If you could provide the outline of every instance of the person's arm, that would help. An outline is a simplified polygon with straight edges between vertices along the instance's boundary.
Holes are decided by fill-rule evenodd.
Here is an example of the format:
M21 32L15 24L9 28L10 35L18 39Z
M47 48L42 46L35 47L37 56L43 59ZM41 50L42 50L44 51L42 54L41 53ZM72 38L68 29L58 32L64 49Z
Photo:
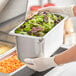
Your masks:
M37 71L44 71L52 67L53 67L63 64L68 63L74 61L76 61L76 44L75 46L68 50L64 52L53 57L44 58L46 57L41 58L29 59L25 59L25 63L28 67ZM76 16L76 6L72 5L74 6L62 7L48 7L38 11L48 11L54 13L66 14L72 17L72 16Z
M72 17L76 16L76 5L72 5L68 6L51 6L44 8L43 8L38 11L48 11L52 13L53 13L66 14L67 15L71 17Z
M73 9L74 15L75 17L76 15L76 4Z
M71 62L76 61L76 44L75 46L68 50L53 57L48 57L46 58L44 57L32 59L26 59L24 60L26 65L30 68L35 70L36 71L41 71L39 72L44 71L53 67L54 67L67 63Z
M54 59L56 63L56 64L60 65L61 64L70 63L68 62L76 61L76 45L74 46L68 50L55 56L55 59Z
M10 0L0 0L0 12L1 12L8 2Z

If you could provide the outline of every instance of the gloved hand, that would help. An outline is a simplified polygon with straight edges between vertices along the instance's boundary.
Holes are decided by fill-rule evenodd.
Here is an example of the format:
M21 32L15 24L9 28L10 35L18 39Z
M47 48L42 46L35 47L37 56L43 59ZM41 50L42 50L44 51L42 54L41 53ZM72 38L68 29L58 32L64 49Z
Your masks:
M35 70L36 71L40 71L38 72L44 71L53 67L56 67L57 65L54 60L54 57L50 57L46 58L42 57L41 58L29 59L28 58L24 60L26 65L30 68Z
M38 11L48 11L52 13L53 13L66 14L66 15L74 17L72 16L74 16L73 9L75 5L72 5L68 6L51 6L44 8L43 8Z
M0 0L0 13L2 11L5 6L8 2L10 0Z

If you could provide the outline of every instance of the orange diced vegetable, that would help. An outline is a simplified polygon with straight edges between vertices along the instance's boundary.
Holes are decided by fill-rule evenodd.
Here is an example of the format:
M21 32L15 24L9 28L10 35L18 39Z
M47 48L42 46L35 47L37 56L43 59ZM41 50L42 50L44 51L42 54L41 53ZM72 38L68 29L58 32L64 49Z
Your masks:
M13 72L25 64L21 62L20 62L17 57L17 55L18 54L14 53L13 56L12 56L9 58L2 61L0 61L0 72L5 73L9 73Z

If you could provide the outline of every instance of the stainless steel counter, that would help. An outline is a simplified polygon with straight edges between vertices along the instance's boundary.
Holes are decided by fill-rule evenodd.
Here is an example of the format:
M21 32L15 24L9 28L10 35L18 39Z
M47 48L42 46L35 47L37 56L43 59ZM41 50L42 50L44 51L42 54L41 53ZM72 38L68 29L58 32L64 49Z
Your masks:
M25 14L21 14L23 15L20 15L7 21L3 23L0 23L0 31L4 32L9 33L9 31L10 31L14 28L25 20L24 16L25 18Z

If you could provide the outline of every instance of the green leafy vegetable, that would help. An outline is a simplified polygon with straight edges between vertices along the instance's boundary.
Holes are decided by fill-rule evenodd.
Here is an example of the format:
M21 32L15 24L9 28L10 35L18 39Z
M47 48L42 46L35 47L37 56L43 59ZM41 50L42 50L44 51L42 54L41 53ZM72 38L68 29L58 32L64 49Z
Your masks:
M15 34L16 33L24 35L28 35L42 37L43 36L48 32L57 24L62 20L64 19L64 17L56 14L52 14L48 12L37 12L39 13L30 18L26 20L25 20L24 24L23 24L18 28L15 30Z

